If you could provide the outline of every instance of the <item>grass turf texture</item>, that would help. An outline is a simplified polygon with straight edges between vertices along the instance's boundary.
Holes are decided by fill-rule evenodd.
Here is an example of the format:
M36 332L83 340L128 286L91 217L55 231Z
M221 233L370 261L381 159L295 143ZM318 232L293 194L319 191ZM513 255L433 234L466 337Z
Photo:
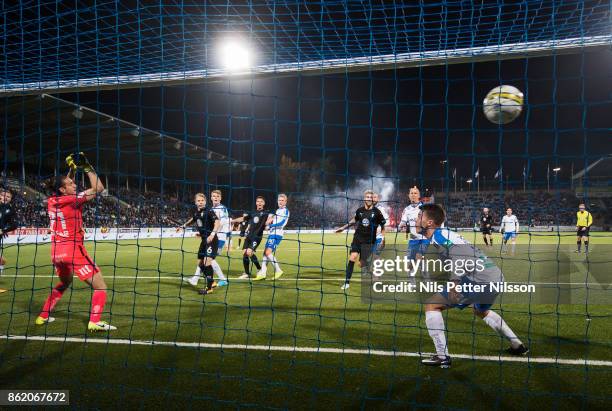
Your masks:
M36 336L35 341L0 340L0 388L70 388L72 405L106 407L121 404L127 407L152 406L270 408L390 407L515 408L609 408L612 398L608 382L612 374L612 367L558 364L554 359L610 360L611 309L603 305L509 305L494 307L532 350L530 356L550 358L545 364L456 359L449 371L422 367L416 357L390 357L367 353L303 352L304 346L329 349L390 350L412 353L433 351L421 306L405 304L364 304L357 281L346 295L341 291L347 254L345 245L353 236L325 234L288 235L276 254L285 272L282 281L243 282L230 280L230 285L202 298L180 278L193 275L198 239L174 239L86 243L86 247L101 268L110 290L104 318L120 329L110 334L96 334L94 338L125 339L121 344L85 343L91 291L77 280L55 309L57 321L47 326L34 326L34 320L54 282L48 245L5 246L4 254L9 262L0 286L10 291L0 294L0 335ZM508 344L468 310L449 310L446 319L450 354L498 356ZM132 344L128 341L259 345L296 347L293 352ZM570 245L576 240L570 232L559 238L551 233L519 236L518 243L530 244L558 242ZM242 274L241 252L232 250L230 256L217 259L230 279ZM593 247L612 243L603 233L591 236ZM480 235L468 233L467 239L481 244ZM395 243L396 235L387 235L387 244Z

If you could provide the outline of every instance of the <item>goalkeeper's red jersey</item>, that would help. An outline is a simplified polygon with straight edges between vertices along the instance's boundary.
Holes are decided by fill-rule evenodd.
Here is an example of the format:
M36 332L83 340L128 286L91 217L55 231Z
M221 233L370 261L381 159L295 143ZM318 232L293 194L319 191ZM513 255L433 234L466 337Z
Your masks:
M52 243L73 243L82 244L84 237L82 214L82 207L88 201L84 191L75 195L65 195L48 197L48 212L50 220L50 228L52 232Z

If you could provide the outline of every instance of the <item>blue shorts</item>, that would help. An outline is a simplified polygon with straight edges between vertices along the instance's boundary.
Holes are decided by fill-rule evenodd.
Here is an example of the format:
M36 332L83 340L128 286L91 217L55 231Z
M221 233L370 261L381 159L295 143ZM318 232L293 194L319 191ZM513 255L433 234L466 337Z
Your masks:
M409 259L416 259L416 254L425 255L425 254L430 243L430 240L426 239L411 239L408 243L408 247L407 252Z
M512 238L513 239L515 239L517 235L516 232L505 232L503 237L504 241L507 241Z
M384 237L377 237L375 242L374 251L377 254L381 252L384 247L382 244Z
M462 292L462 302L455 304L447 304L448 307L453 308L457 308L462 310L470 305L474 307L474 309L480 312L486 312L492 306L497 294L490 292ZM460 283L462 285L470 283L479 284L465 277L462 277ZM446 299L448 300L449 296L446 287L440 294Z
M219 254L222 252L222 248L223 249L226 242L226 240L218 240L218 252Z
M283 238L282 236L272 235L270 236L269 236L266 242L265 249L271 249L274 253L281 242Z

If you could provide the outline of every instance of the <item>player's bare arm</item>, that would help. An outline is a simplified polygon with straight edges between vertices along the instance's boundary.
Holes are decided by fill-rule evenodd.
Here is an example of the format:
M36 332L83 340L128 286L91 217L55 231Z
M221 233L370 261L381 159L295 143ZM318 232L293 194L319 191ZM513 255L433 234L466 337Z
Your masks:
M193 218L189 218L189 220L183 224L182 224L181 228L185 229L185 228L193 223Z
M354 216L349 222L350 223L346 224L339 228L334 232L339 233L340 233L347 229L348 228L352 226L356 223Z
M221 220L217 219L214 224L213 230L209 236L208 236L206 241L209 245L214 239L214 238L221 227Z

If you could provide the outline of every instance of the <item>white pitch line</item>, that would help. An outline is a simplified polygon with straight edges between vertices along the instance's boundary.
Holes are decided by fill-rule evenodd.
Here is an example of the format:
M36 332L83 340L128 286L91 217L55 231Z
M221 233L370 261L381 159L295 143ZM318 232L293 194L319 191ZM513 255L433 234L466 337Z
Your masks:
M367 355L385 357L419 357L432 355L432 353L425 353L398 351L370 349L362 349L286 346L231 344L222 344L191 342L154 341L119 339L38 336L10 335L0 335L0 339L26 341L87 343L112 345L161 346L184 348L233 350L270 351L300 353L323 353L357 355ZM494 362L511 362L531 364L553 364L587 366L612 367L612 361L580 359L568 359L548 357L521 357L497 356L484 356L461 354L453 354L453 358Z

